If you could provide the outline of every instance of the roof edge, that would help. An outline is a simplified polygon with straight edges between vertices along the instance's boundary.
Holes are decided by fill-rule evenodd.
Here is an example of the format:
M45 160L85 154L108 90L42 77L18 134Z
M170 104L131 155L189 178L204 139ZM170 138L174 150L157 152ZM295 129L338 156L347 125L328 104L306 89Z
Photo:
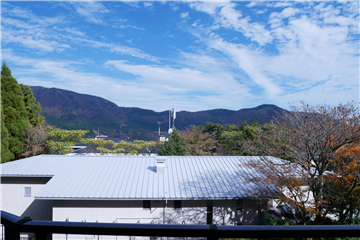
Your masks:
M73 200L77 201L82 200L88 201L86 200L100 200L119 201L131 201L138 200L136 201L151 200L155 200L153 201L160 200L167 200L164 198L74 198L54 197L41 197L35 196L35 199L42 200ZM179 200L238 200L243 199L243 200L247 199L251 199L248 197L240 197L236 198L167 198L168 201Z
M36 174L32 175L26 174L28 175L11 174L1 174L1 177L53 177L56 175L40 175Z

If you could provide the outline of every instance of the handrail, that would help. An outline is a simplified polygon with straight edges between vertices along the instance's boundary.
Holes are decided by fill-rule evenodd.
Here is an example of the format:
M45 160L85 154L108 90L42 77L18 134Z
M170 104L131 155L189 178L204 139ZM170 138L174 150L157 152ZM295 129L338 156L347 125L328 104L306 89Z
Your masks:
M51 233L68 234L114 235L123 236L158 236L181 237L205 237L211 240L221 238L286 238L294 237L298 238L313 237L360 237L360 225L322 225L300 226L266 226L262 225L254 226L247 225L237 226L199 225L149 224L102 223L82 222L37 221L18 217L5 211L1 211L1 220L5 227L5 240L19 240L20 236L20 232L35 232L37 240L51 239Z
M13 214L9 213L5 211L1 211L1 223L5 226L14 224L18 225L23 223L27 221L29 221L32 219L25 219L17 216Z
M141 224L107 223L78 222L67 222L45 221L31 221L22 225L22 230L26 232L32 232L43 231L48 233L69 234L80 234L103 235L112 235L135 236L162 236L185 237L191 236L192 237L206 237L210 228L209 225L185 225Z

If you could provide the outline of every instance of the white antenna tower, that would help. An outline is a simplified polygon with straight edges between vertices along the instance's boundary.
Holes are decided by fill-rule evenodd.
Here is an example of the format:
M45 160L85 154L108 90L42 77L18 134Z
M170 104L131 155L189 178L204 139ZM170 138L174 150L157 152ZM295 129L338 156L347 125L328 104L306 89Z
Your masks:
M160 138L160 133L161 133L160 129L161 123L164 123L162 122L158 122L160 121L156 122L159 124L158 135Z
M170 111L169 109L169 134L171 133L174 128L174 123L176 116L176 112L174 108L173 107ZM171 126L171 119L172 121L172 129Z
M172 111L173 115L172 113L173 119L173 128L175 128L174 125L175 120L176 116L176 112L175 109L172 109Z

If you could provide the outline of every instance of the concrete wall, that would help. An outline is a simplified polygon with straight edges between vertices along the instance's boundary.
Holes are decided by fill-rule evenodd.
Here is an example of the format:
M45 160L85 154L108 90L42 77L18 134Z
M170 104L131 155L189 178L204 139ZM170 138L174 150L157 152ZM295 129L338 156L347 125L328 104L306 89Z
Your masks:
M51 178L27 177L2 177L1 182L2 210L3 210L21 217L29 217L35 220L52 220L52 200L35 200L34 197ZM25 187L31 187L31 197L25 197Z

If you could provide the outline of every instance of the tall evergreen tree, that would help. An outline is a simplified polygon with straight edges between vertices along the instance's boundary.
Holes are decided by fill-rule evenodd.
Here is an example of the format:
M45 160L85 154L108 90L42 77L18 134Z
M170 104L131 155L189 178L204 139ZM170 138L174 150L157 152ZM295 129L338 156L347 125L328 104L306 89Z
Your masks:
M14 158L15 157L13 153L12 154L9 148L9 134L7 129L5 125L4 118L3 110L1 104L1 163L7 162Z
M44 117L40 115L41 110L40 103L36 103L36 99L34 96L33 92L30 87L26 85L20 84L21 89L24 96L24 101L26 109L28 113L28 118L31 125L35 126L39 125L43 125L45 121L45 119Z
M186 151L180 135L176 129L175 127L173 131L169 136L169 138L167 142L165 142L165 143L161 149L161 151L160 155L169 156L181 156L185 155Z
M18 83L16 79L12 77L10 69L7 66L5 62L4 63L1 70L1 99L3 114L3 122L5 126L8 131L8 141L10 152L14 154L14 158L19 158L23 151L24 140L23 133L25 130L25 128L29 122L28 118L28 114L25 107L24 101L24 97L22 93L21 88Z

